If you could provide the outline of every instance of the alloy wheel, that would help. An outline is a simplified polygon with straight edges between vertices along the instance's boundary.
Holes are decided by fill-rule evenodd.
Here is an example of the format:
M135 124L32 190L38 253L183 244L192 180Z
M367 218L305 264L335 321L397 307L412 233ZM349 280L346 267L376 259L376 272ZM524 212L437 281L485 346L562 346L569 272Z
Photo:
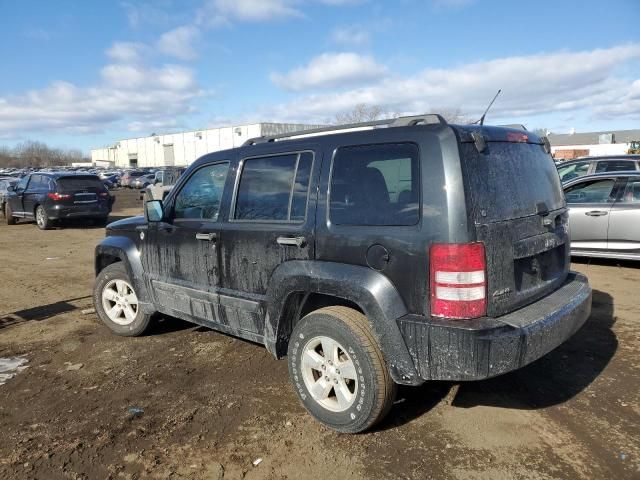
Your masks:
M122 279L112 280L106 284L102 292L102 304L104 311L111 321L117 324L125 326L131 324L135 319L138 313L139 306L137 297L131 285Z
M351 357L343 346L335 340L325 336L318 336L308 341L302 350L301 369L304 382L313 399L323 407L334 412L343 412L352 406L357 396L358 388L358 379L355 365Z

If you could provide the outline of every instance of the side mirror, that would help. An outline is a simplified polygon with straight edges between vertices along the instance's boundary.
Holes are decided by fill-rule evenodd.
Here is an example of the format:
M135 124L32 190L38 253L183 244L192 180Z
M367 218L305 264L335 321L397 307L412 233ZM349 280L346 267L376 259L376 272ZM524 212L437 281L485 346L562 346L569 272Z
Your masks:
M145 212L147 221L152 222L158 222L162 221L164 212L163 211L163 205L161 200L152 200L145 203Z

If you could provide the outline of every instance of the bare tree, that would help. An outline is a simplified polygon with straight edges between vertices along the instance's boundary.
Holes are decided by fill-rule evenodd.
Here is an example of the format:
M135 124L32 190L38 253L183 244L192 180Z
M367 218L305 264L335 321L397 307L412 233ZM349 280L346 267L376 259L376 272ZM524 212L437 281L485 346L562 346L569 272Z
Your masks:
M371 105L364 103L359 103L350 110L336 114L332 123L336 125L373 121L383 119L400 117L402 114L388 110L379 105ZM469 123L469 119L461 113L460 109L442 108L434 109L434 113L438 113L444 117L449 123Z
M68 165L75 162L89 161L83 155L81 151L76 149L59 149L48 147L44 142L30 141L26 141L17 145L12 149L5 147L0 147L0 167L47 167Z
M359 103L351 110L336 114L333 123L338 125L373 121L383 118L385 113L382 107L378 105L370 105L363 103Z
M439 114L449 123L456 124L467 124L473 122L470 118L464 114L462 112L459 108L440 108L433 111Z
M543 137L547 136L551 133L549 129L540 127L538 127L533 129L533 132L537 135L541 137Z

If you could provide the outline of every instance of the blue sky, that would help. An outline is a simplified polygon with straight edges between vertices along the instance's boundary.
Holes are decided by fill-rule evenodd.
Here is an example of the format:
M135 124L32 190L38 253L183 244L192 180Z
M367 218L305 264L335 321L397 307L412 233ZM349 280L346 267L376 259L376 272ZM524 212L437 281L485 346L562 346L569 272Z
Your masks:
M0 59L0 145L10 145L29 139L86 151L125 138L171 131L259 121L325 122L361 103L380 106L391 113L453 112L476 119L499 87L504 90L489 117L489 123L523 123L530 127L546 127L553 131L640 128L640 0L537 1L528 3L497 0L171 0L143 1L0 0Z

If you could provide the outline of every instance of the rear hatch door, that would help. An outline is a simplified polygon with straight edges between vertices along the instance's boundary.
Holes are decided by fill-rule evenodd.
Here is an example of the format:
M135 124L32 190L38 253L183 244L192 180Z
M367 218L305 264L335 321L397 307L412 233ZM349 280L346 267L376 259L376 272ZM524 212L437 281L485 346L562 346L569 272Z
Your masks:
M102 181L96 176L86 175L79 175L77 176L61 177L56 180L57 193L66 197L62 200L62 205L77 207L90 207L109 203L109 195L107 190Z
M499 316L531 303L559 288L567 277L569 266L568 216L562 188L555 165L539 137L526 131L493 127L481 127L473 133L470 129L461 135L461 155L469 215L472 220L477 239L485 244L487 260L487 315ZM478 134L483 137L478 143Z

